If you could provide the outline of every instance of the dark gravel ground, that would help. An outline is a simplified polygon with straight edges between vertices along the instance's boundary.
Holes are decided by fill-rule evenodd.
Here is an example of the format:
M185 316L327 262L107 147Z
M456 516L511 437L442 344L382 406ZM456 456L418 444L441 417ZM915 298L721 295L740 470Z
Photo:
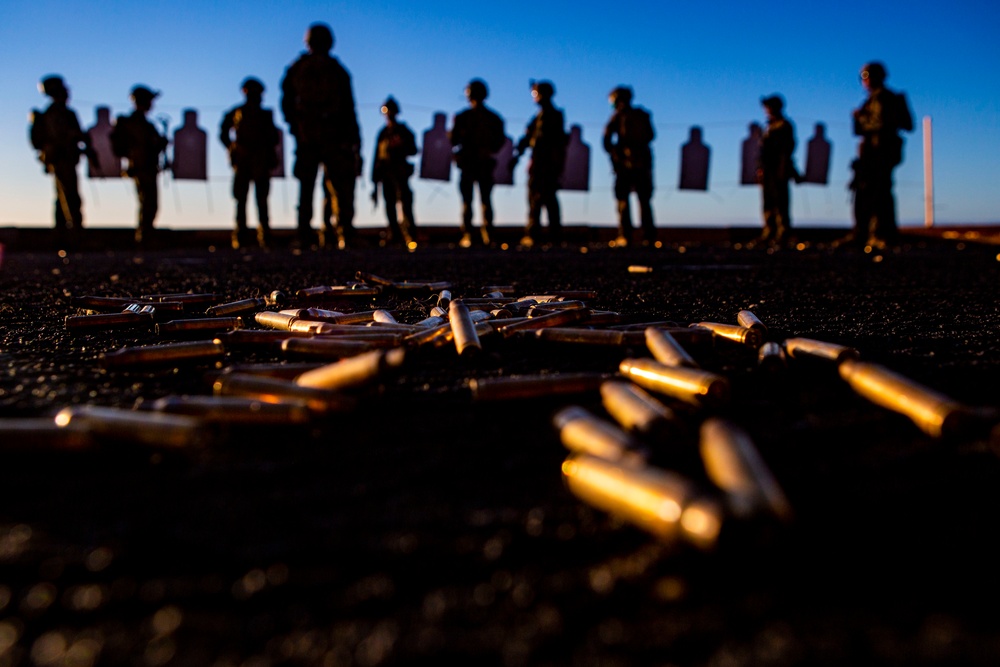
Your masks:
M703 366L731 379L732 401L716 411L746 429L795 509L792 524L728 519L718 546L709 552L655 538L576 499L565 487L559 469L567 454L551 421L555 410L572 403L602 413L596 393L496 402L470 401L467 379L534 372L615 371L623 357L649 355L645 350L484 339L484 355L468 360L448 348L409 357L400 374L358 397L357 410L301 425L236 430L215 446L192 452L109 445L86 451L33 451L0 437L0 665L551 665L994 665L1000 663L1000 549L994 536L1000 515L1000 442L989 419L957 437L931 439L905 418L854 395L830 364L795 362L776 381L756 372L753 351L725 341L691 351ZM735 322L738 310L751 308L768 327L771 340L800 336L855 347L864 357L988 414L1000 405L1000 323L997 246L916 239L882 253L814 246L775 253L699 243L655 249L540 249L508 252L434 247L411 253L376 248L326 252L166 249L140 254L125 249L62 253L8 249L0 275L0 420L49 416L66 405L87 404L132 408L171 394L210 394L213 368L201 364L163 370L101 371L99 355L122 347L166 342L151 331L69 332L63 323L78 296L215 291L227 301L349 281L361 270L396 280L450 280L454 297L480 296L486 285L510 284L522 295L564 289L594 289L590 307L620 312L627 321ZM649 442L653 464L704 482L695 441ZM384 295L363 305L393 308L406 323L426 317L427 294ZM283 361L281 352L231 349L222 365ZM710 412L683 412L693 427ZM629 273L630 264L653 267L650 273Z

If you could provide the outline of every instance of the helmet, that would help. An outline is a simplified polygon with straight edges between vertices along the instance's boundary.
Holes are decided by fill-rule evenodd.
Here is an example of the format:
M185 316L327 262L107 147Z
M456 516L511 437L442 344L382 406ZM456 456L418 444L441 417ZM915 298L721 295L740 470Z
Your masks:
M882 63L873 61L864 65L861 70L860 74L862 81L869 81L875 84L882 84L887 77L887 72L885 67Z
M138 103L146 102L150 102L161 94L159 91L154 91L147 87L141 84L133 87L130 93L131 98Z
M554 85L548 81L531 81L531 89L533 92L537 92L538 96L542 98L550 98L554 96L555 92Z
M333 48L334 42L334 37L331 28L324 23L313 23L307 30L305 37L305 42L313 53L327 53Z
M474 79L467 85L465 93L470 100L482 101L486 99L488 95L488 91L486 83L480 79Z
M633 95L631 88L624 86L618 86L609 93L609 98L613 105L617 105L620 103L627 104L631 103Z
M67 91L65 84L61 76L52 75L44 78L40 81L39 86L40 91L44 94L50 96L58 95Z
M761 98L761 105L774 112L779 113L783 110L784 102L780 95L774 94L773 95Z
M264 84L258 79L252 76L245 78L241 84L241 90L248 94L261 94L265 89Z
M391 113L398 114L400 110L398 103L393 96L389 96L384 102L381 108L381 112L384 114L391 112Z

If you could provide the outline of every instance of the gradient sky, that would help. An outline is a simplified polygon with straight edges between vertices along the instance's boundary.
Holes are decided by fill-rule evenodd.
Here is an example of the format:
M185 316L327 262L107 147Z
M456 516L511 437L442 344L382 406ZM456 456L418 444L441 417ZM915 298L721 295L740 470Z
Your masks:
M888 66L888 86L908 94L918 129L907 137L905 163L896 171L900 224L924 224L922 118L933 122L935 213L938 224L1000 223L1000 6L996 2L844 1L836 3L660 2L470 2L427 0L415 3L314 1L122 2L115 0L93 3L34 0L6 3L0 14L0 91L0 225L51 226L53 181L43 173L27 138L27 113L48 103L36 86L43 75L61 73L71 89L71 102L85 128L96 122L95 106L110 105L113 115L129 112L128 90L138 82L162 91L151 115L168 114L172 131L180 126L183 109L194 108L209 137L209 183L161 179L160 227L230 228L233 214L228 160L216 137L223 112L242 101L239 83L250 74L266 83L264 105L274 108L280 127L279 84L285 69L302 51L305 28L314 21L328 22L337 38L333 53L351 71L364 143L365 174L357 186L357 225L384 225L384 212L372 210L368 177L374 138L383 123L378 107L389 93L399 99L403 119L420 138L437 110L451 117L465 106L464 84L482 76L490 86L488 104L506 118L508 135L516 142L536 108L530 97L529 79L550 79L556 86L555 102L591 147L590 192L562 192L560 198L566 223L616 224L610 164L600 142L609 115L608 92L622 82L635 88L635 103L651 110L657 134L654 208L658 225L760 225L760 190L738 184L740 147L751 121L763 121L760 96L780 92L798 133L797 165L805 167L805 144L821 121L833 146L829 186L800 185L793 188L793 224L850 226L849 163L857 148L850 124L851 112L865 98L857 73L864 61L879 59ZM134 227L136 214L135 193L129 181L81 179L86 226ZM457 172L450 183L413 179L417 224L458 224ZM678 191L680 149L693 125L699 125L712 152L708 192ZM525 159L517 169L514 186L495 189L498 224L522 225L526 216ZM289 177L272 183L272 225L294 227L298 183ZM290 171L294 142L288 137L286 167Z

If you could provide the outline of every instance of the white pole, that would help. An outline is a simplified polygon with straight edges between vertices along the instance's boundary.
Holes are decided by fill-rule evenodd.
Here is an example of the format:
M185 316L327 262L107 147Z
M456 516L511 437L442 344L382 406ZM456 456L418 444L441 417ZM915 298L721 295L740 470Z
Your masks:
M926 229L934 226L934 208L933 175L932 140L931 119L928 115L923 118L923 146L924 168L924 220Z

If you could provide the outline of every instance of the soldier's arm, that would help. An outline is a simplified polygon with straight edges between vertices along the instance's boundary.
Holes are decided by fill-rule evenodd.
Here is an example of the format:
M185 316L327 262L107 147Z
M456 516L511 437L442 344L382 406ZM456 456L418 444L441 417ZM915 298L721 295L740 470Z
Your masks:
M220 128L219 138L224 147L228 150L233 142L231 135L231 131L234 124L234 111L225 113Z

